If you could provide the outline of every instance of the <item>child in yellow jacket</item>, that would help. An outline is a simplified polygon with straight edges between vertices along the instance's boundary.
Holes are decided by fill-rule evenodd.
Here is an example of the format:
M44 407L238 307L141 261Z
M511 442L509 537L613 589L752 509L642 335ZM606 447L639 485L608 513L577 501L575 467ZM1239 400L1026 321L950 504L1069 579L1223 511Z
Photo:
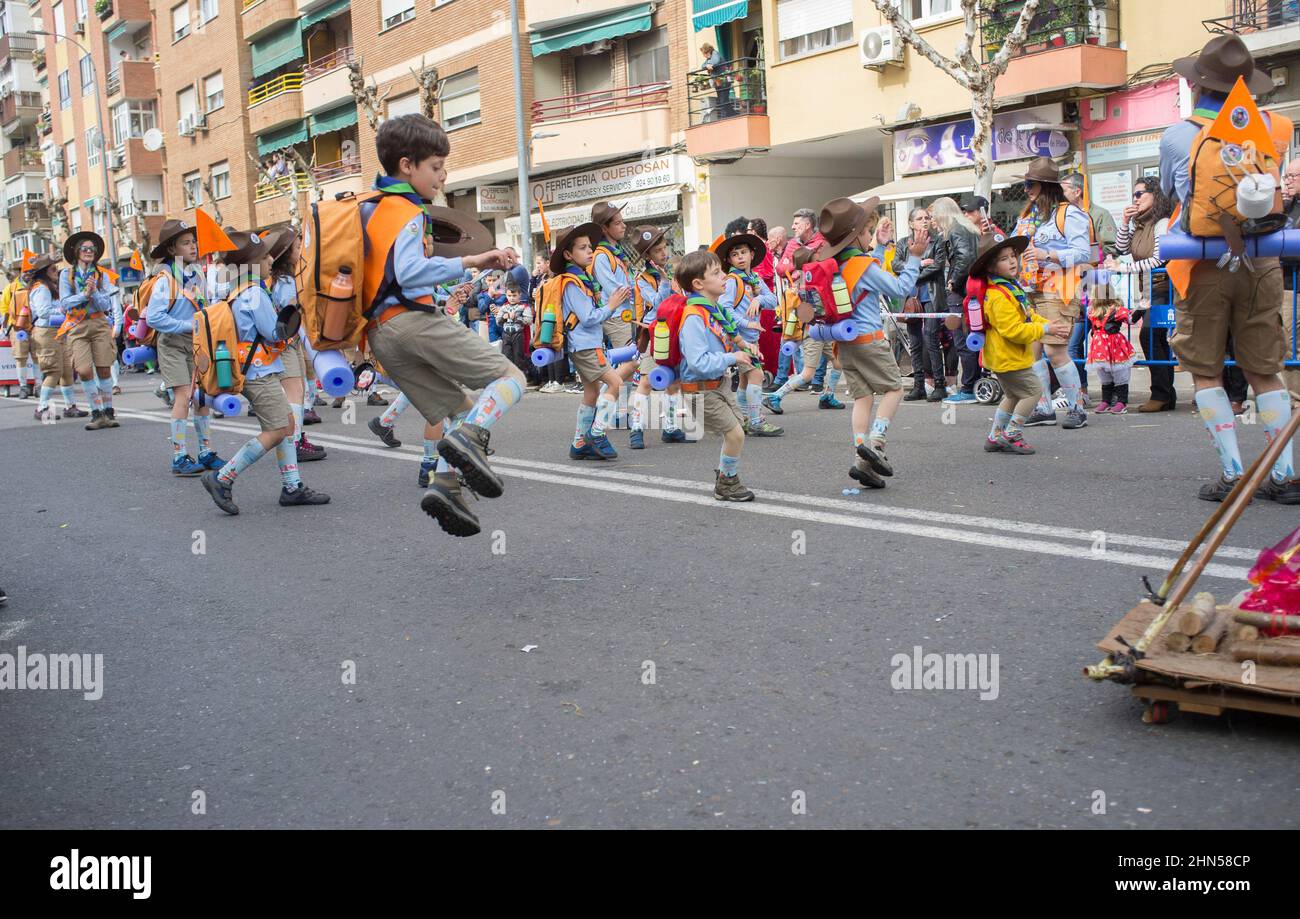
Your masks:
M986 452L1028 455L1037 452L1023 441L1023 423L1032 413L1042 394L1041 383L1032 369L1035 359L1032 344L1048 334L1068 336L1071 323L1067 320L1050 321L1033 310L1029 295L1019 284L1019 255L1032 243L1026 236L1005 237L1000 234L988 234L981 239L977 257L969 273L976 289L983 289L983 366L995 375L1004 392L984 448Z

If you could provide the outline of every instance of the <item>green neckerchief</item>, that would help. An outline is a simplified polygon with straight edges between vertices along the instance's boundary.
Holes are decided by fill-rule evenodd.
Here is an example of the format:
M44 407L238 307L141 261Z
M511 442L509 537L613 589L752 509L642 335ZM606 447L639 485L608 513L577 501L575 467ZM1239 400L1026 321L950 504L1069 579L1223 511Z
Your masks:
M738 329L733 317L728 312L706 297L699 295L695 295L687 299L687 305L696 305L705 307L713 321L721 326L725 334L731 338L738 337Z
M598 300L601 289L600 285L593 276L589 275L585 270L573 263L568 263L566 270L567 273L575 277L591 291L593 298Z
M166 262L169 267L170 275L175 284L175 289L173 299L173 306L185 291L183 260L179 257L174 257ZM199 288L191 292L196 303L201 309L206 303L206 297L201 285Z
M621 242L612 242L607 239L603 239L597 247L599 249L604 249L620 261L626 271L626 267L630 262L630 257L626 250Z
M1032 311L1032 305L1028 294L1017 280L998 277L990 279L990 285L1001 290L1016 302L1027 320Z
M757 273L752 270L747 271L743 271L735 267L731 267L728 274L740 278L743 283L750 285L757 286L759 279Z
M866 257L867 254L861 249L855 246L849 246L836 255L836 259L841 265L845 263L850 259L854 257Z
M642 273L649 276L653 280L653 284L657 289L664 279L664 273L652 263L647 260L643 266Z

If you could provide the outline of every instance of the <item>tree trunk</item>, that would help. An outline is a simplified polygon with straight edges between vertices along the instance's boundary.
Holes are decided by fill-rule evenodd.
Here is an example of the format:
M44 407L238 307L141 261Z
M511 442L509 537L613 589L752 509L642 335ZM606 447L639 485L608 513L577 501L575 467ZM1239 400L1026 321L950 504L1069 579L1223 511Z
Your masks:
M992 126L993 120L993 93L994 81L989 81L986 87L981 92L972 94L972 115L974 127L972 141L972 155L974 160L975 178L975 194L992 202L993 170L994 166Z

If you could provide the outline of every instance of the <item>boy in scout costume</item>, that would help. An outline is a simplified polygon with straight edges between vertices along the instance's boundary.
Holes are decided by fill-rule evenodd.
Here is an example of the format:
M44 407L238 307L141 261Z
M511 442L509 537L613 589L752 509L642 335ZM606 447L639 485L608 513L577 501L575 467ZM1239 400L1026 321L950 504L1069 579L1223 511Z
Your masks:
M87 413L75 405L72 386L73 382L72 362L65 339L59 337L58 332L64 321L58 296L58 260L51 255L37 255L25 276L30 291L28 303L32 316L33 327L31 331L32 352L42 377L38 405L34 412L35 420L42 421L49 419L50 404L55 387L60 389L65 404L63 418L85 417Z

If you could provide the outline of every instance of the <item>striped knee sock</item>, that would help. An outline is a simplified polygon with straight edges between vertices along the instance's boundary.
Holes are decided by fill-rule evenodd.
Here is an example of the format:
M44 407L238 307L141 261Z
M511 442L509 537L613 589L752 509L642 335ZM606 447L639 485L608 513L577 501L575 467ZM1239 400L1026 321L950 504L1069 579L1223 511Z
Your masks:
M292 438L285 437L276 447L276 460L282 480L282 484L285 490L294 491L301 483L299 472L296 447Z
M752 425L757 425L760 420L760 412L762 405L762 387L758 384L751 384L744 387L745 391L748 411L748 417Z
M595 415L591 430L592 436L597 438L603 436L613 420L618 407L617 399L603 394L598 400L595 409Z

